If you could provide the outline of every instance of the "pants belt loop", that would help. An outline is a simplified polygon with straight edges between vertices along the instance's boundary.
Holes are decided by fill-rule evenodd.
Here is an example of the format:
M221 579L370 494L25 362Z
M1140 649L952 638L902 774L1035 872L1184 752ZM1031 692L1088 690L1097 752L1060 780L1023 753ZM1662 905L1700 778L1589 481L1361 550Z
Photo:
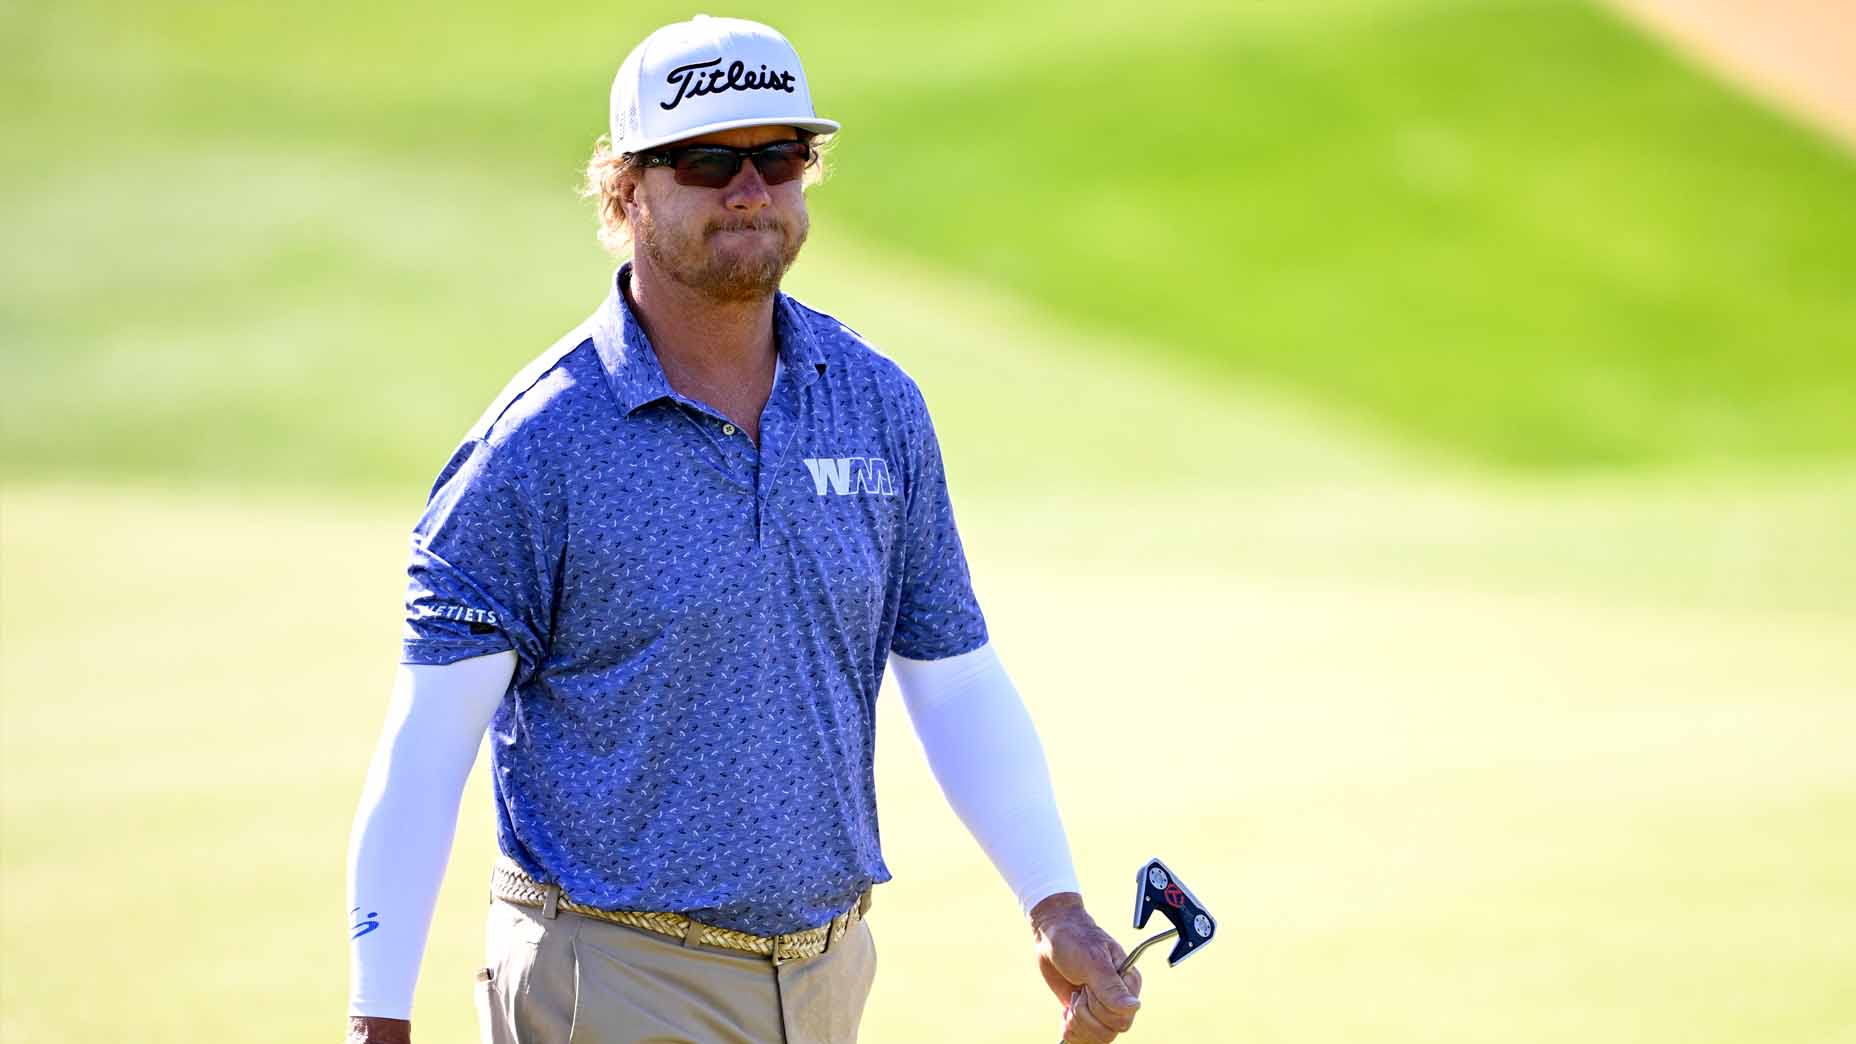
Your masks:
M546 919L556 919L558 915L559 905L562 890L558 884L551 884L543 886L544 897L542 909L542 916Z
M868 913L872 905L873 897L873 889L868 889L861 895L858 903L859 915L860 917Z
M703 927L701 923L692 918L686 918L687 924L684 935L683 944L686 948L692 948L697 945Z

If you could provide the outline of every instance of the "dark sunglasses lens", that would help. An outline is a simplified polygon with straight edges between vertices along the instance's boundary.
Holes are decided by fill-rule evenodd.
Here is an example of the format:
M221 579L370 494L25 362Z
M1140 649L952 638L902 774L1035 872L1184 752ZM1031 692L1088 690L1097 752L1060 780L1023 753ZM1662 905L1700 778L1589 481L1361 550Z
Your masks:
M676 180L679 184L709 188L720 188L726 186L733 178L739 169L742 161L741 155L730 150L709 150L687 149L674 156L673 172Z
M813 157L811 147L803 142L778 142L753 151L740 151L724 147L690 147L670 153L675 180L682 185L716 189L723 188L733 180L745 159L750 156L765 184L776 185L791 181L801 176Z
M791 181L802 175L810 159L810 148L804 142L789 142L769 146L754 153L755 165L765 183L771 186Z

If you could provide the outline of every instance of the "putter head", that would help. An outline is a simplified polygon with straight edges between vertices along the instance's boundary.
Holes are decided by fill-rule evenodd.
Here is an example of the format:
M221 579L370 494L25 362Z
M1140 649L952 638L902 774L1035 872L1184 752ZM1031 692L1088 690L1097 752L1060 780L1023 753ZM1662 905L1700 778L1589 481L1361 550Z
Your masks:
M1174 966L1200 949L1215 936L1216 922L1197 899L1160 859L1155 858L1141 868L1137 881L1137 895L1134 925L1136 929L1144 928L1154 911L1158 910L1172 923L1178 933L1176 942L1168 958L1169 966Z

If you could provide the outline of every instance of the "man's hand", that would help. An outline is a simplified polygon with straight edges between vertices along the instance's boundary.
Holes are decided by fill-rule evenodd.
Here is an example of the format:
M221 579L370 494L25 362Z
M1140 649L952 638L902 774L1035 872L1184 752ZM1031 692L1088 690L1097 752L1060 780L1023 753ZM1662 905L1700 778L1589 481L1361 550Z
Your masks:
M1037 948L1039 971L1063 1007L1063 1040L1068 1044L1108 1044L1120 1033L1129 1031L1139 1007L1140 973L1132 968L1124 977L1115 971L1127 955L1123 948L1097 924L1085 909L1080 894L1065 891L1046 898L1030 911L1030 919Z
M345 1044L410 1044L410 1021L375 1017L351 1016Z

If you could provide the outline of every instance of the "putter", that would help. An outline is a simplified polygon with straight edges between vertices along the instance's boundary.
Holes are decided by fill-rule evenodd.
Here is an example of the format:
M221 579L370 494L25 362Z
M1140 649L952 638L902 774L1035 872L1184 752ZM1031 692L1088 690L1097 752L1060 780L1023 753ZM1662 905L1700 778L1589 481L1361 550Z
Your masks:
M1192 893L1160 859L1155 858L1142 867L1137 876L1136 906L1133 925L1137 929L1143 928L1157 909L1172 923L1173 927L1144 941L1134 948L1117 968L1118 974L1125 973L1150 948L1169 939L1178 938L1168 958L1169 968L1176 965L1199 950L1214 937L1216 921ZM1080 991L1071 999L1073 1008Z

